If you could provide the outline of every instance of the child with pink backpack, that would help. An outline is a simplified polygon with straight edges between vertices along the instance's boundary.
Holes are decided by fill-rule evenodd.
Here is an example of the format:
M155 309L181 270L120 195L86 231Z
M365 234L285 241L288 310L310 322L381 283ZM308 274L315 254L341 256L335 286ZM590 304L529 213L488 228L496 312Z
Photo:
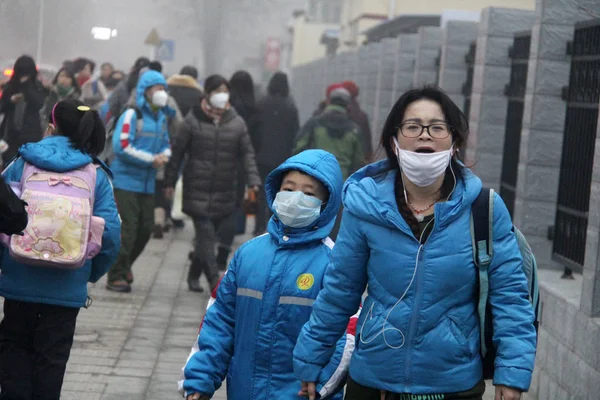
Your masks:
M116 259L120 246L120 220L115 203L110 170L95 158L105 146L105 129L98 113L76 100L64 100L53 105L45 138L39 142L26 144L19 149L18 155L2 174L13 190L27 205L28 223L24 231L13 236L0 234L0 296L4 297L4 317L0 325L0 399L59 399L64 376L72 345L78 312L88 301L87 283L98 281L110 268Z

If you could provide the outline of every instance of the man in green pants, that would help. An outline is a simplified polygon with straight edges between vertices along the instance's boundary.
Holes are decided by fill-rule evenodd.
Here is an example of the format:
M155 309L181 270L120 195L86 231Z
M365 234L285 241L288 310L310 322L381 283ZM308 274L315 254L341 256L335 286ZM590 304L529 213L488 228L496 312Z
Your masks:
M114 182L116 203L122 220L122 244L118 258L108 274L107 290L130 293L133 280L132 265L142 252L150 238L154 225L154 199L156 170L167 163L171 155L168 131L168 117L176 112L167 106L168 95L166 91L167 85L163 75L155 71L147 71L139 79L136 91L136 105L123 113L117 122L113 136L113 146L115 158L111 165L115 177Z

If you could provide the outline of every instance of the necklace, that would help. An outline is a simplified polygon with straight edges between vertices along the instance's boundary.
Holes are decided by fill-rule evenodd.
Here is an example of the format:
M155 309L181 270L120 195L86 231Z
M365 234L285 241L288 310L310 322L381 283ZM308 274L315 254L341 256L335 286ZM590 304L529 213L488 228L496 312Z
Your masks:
M415 214L419 215L424 213L424 212L428 210L435 205L436 202L435 201L426 207L420 208L416 208L412 202L413 201L409 201L408 203Z
M418 222L422 222L424 219L424 215L421 215L425 212L433 207L439 199L439 198L434 201L426 207L424 208L416 208L413 203L413 202L408 199L408 195L406 190L404 187L404 195L405 199L413 213Z
M422 208L416 208L410 200L409 202L409 206L412 210L414 215L418 222L422 222L423 221L425 217L423 213L430 209L435 205L437 201L435 201L426 207Z
M425 212L435 205L436 202L434 202L427 206L428 207L420 208L420 209L415 207L412 202L409 201L409 204L412 210L417 214L421 214Z

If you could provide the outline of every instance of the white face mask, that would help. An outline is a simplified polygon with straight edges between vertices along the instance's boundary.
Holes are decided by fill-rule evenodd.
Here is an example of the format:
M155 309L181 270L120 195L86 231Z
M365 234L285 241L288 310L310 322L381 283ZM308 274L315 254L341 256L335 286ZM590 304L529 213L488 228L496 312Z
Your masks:
M219 109L224 109L227 105L229 101L230 96L229 93L216 93L212 95L211 95L209 100L211 105L216 108Z
M453 152L452 148L446 151L430 153L421 153L413 152L401 149L396 138L393 138L396 149L396 153L401 170L410 181L417 186L422 187L426 187L431 185L441 176L442 176L450 163Z
M166 91L164 90L160 90L153 93L151 101L154 106L159 107L161 108L166 106L167 104L168 99L168 95Z
M319 218L321 209L322 201L314 197L306 195L302 192L298 191L292 192L286 191L282 191L277 194L273 204L273 208L275 213L282 223L287 226L293 228L302 228L310 225Z

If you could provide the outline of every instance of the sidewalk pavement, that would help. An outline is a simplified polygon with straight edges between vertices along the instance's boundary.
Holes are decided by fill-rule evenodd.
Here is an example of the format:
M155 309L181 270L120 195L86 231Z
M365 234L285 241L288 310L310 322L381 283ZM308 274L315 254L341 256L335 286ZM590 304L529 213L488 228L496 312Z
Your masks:
M90 309L82 309L79 315L74 343L69 362L61 399L66 400L174 400L183 398L177 393L177 382L194 340L209 297L209 292L199 294L188 291L186 279L188 261L187 257L193 237L192 225L188 219L184 230L167 234L163 240L152 240L133 268L135 278L132 294L119 294L105 291L106 277L94 285L90 285L90 296L94 299ZM244 235L236 238L235 249L252 236ZM212 399L225 400L226 396L224 386ZM493 388L489 385L484 400L494 400ZM253 227L249 222L248 231Z

